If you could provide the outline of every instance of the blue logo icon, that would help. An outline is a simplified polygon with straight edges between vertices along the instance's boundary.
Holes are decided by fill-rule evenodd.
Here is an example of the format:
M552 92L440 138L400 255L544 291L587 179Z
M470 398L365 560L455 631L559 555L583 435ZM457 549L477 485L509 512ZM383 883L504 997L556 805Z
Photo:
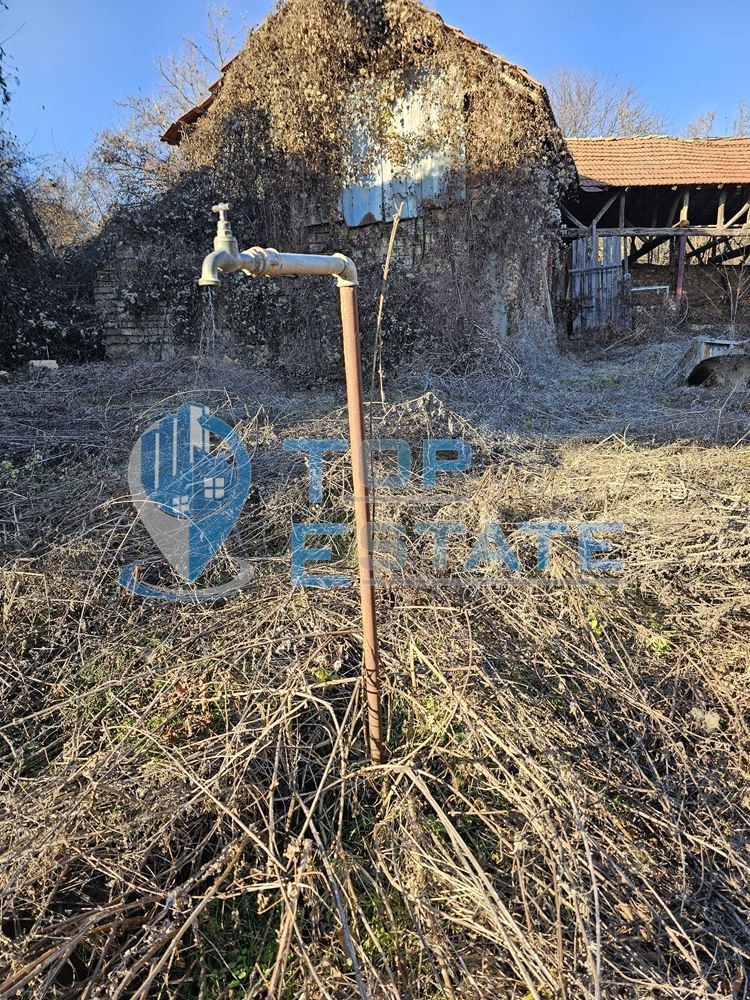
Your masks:
M202 405L188 404L149 427L140 437L132 451L127 474L131 495L140 519L176 575L192 586L214 559L237 522L247 498L251 480L251 459L237 433ZM416 585L453 586L472 571L489 584L518 579L525 568L506 531L508 526L497 522L483 523L478 538L471 548L467 524L439 519L411 525L419 538L433 539L431 567L418 563L410 572L415 549L408 545L409 527L385 522L369 526L369 557L377 569L375 581L399 579ZM422 442L420 461L415 463L410 444L398 438L368 441L367 454L388 455L396 459L397 473L379 477L371 466L368 473L379 491L395 492L412 484L420 465L423 490L435 490L441 476L468 472L472 463L472 445L465 440L429 439ZM563 545L566 537L578 535L579 570L587 576L618 575L623 569L622 559L602 558L616 546L610 535L624 532L623 524L582 521L577 525L536 519L514 525L517 535L532 535L536 543L536 574L551 574L553 545ZM315 572L308 564L334 562L333 545L307 545L310 538L346 536L351 529L348 519L338 522L291 523L291 586L330 588L351 586L349 575ZM228 596L250 583L253 576L250 560L234 560L240 567L231 581L213 587L160 589L144 580L146 565L153 562L153 557L133 561L120 572L120 585L136 595L171 601L211 601ZM324 456L347 452L346 439L294 439L283 443L283 452L302 452L308 460L308 501L316 507L324 501ZM465 540L459 551L448 549L457 537ZM457 572L450 572L449 561L453 561Z
M185 404L175 413L150 426L140 437L132 451L128 471L128 481L132 499L142 523L176 574L189 584L194 583L216 555L235 525L246 501L251 479L250 457L244 445L234 430L200 404ZM139 580L139 567L147 560L140 560L124 568L120 576L121 585L135 594L172 600L214 600L236 590L250 578L249 568L244 564L242 574L230 583L203 591L187 590L161 590ZM211 435L219 440L212 451Z

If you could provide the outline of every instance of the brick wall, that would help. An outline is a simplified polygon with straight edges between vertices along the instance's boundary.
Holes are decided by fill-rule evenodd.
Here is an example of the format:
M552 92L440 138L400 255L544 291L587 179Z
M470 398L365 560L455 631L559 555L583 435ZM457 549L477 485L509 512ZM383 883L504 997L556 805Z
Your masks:
M101 317L106 360L113 362L130 362L138 360L169 360L177 354L168 305L157 303L144 309L134 310L128 289L128 279L132 259L125 251L113 264L98 273L94 291L95 305Z
M729 301L725 286L721 266L700 266L688 264L685 269L685 291L690 307L708 310L722 316L728 316ZM674 269L667 265L643 264L632 265L631 269L633 288L654 285L669 285L674 292L675 276Z

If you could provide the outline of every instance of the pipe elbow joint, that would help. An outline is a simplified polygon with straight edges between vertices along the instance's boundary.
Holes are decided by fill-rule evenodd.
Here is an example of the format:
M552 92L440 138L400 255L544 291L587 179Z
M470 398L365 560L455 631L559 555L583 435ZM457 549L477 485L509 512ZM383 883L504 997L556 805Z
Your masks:
M339 273L335 275L339 287L359 287L358 276L356 265L352 259L340 253L337 253L332 256L341 261L344 269Z

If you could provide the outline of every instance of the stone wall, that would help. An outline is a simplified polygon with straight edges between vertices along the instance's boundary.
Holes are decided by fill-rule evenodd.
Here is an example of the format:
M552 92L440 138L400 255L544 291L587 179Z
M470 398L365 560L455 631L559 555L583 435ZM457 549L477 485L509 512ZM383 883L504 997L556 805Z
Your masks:
M391 337L388 353L392 360L399 344L417 336L429 351L463 335L466 341L482 345L512 344L511 349L554 345L555 333L549 296L551 250L543 250L524 265L506 252L501 239L476 262L469 262L443 211L433 209L417 218L404 220L399 227L392 254L393 269L388 301L389 319L408 314L404 336ZM150 301L148 285L143 286L143 266L133 249L124 247L111 265L99 273L94 295L103 330L106 360L114 362L169 359L180 353L197 353L202 316L197 313L181 328L172 319L173 296L163 295L161 301ZM300 350L308 332L299 329L298 310L319 302L315 294L302 301L301 292L284 281L282 293L262 295L254 284L241 289L237 280L226 283L216 298L217 352L232 355L248 350L281 360ZM349 228L342 221L308 227L304 249L311 253L326 254L343 251L353 256L363 278L361 304L363 331L372 326L392 229L391 224L377 223ZM333 370L339 368L337 307L333 295L329 302L319 301L323 312L311 319L319 333L315 354ZM205 296L196 291L192 311L205 309ZM455 276L472 274L470 283ZM288 303L300 299L297 309ZM332 341L326 354L327 335Z
M478 340L514 343L523 347L524 341L554 343L556 338L555 322L550 292L555 283L553 250L551 245L540 252L537 258L523 265L503 251L502 237L498 235L498 246L488 247L481 258L472 263L459 260L459 243L453 244L449 220L441 210L433 209L418 217L401 221L393 249L392 260L406 268L416 268L433 279L436 286L450 286L454 271L472 274L480 307ZM392 230L391 224L375 223L351 228L335 224L310 227L308 251L312 253L333 253L345 245L358 266L365 262L385 262ZM456 311L461 308L461 290L456 301Z

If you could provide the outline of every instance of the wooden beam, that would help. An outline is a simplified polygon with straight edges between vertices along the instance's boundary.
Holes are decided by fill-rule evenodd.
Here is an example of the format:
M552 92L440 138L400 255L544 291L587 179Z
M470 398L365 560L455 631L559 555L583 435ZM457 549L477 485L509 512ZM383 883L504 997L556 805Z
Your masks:
M705 262L700 265L703 266L721 265L732 261L736 258L744 255L750 252L750 245L745 245L729 249L725 252L717 252Z
M619 192L615 192L607 201L592 221L591 225L595 227L613 204L620 196Z
M688 188L685 188L682 193L682 200L680 212L680 218L679 220L680 224L684 226L688 224L688 213L690 196L690 192Z
M710 239L709 242L701 247L696 248L687 254L687 260L694 258L711 251L717 247L719 243L727 239L727 236L717 236L717 237Z
M718 228L723 227L725 222L725 209L727 197L726 189L722 189L720 193L716 224Z
M640 227L610 228L603 228L598 230L598 236L637 236L649 238L654 238L660 236L672 237L689 236L717 236L724 235L750 239L750 232L746 225L739 226L726 224L720 229L713 225L700 226L692 225L663 228ZM566 238L581 238L589 234L590 230L582 226L578 229L568 229L562 235ZM750 207L749 203L742 211L747 212Z
M742 208L730 219L725 223L725 229L730 227L734 225L739 220L741 216L745 215L746 213L750 213L750 200L746 201Z
M625 204L626 196L625 191L621 191L619 198L619 228L624 230L625 226Z
M618 190L608 199L589 225L587 226L570 211L566 206L562 206L563 215L576 226L580 229L587 229L593 237L597 224L609 209L620 196L620 192Z
M678 194L674 200L671 208L667 218L666 226L671 227L673 226L678 207L680 203L681 196Z
M681 236L679 240L678 261L677 267L676 288L676 299L678 304L681 304L684 294L684 284L686 261L686 236Z
M562 206L562 211L568 220L574 223L574 225L581 229L587 230L587 227L578 219L564 206Z
M652 250L664 244L670 238L665 236L661 236L647 241L643 243L640 249L636 251L632 251L628 258L628 264L635 264L639 259L647 254Z

